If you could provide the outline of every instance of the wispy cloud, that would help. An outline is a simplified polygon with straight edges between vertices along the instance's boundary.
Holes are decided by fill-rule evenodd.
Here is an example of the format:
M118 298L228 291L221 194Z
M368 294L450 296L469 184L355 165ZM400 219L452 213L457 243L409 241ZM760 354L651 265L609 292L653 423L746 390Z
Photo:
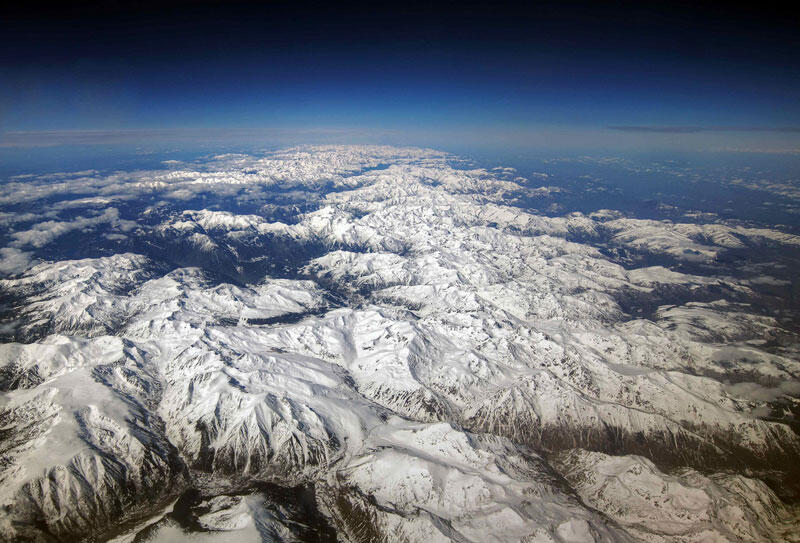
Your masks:
M355 127L269 127L235 128L187 127L181 128L147 129L125 129L10 131L0 132L0 148L11 148L42 147L64 145L131 144L161 142L181 142L204 143L268 141L280 144L308 143L334 141L338 139L359 140L368 140L391 134L390 130L378 130Z
M625 132L660 133L675 133L679 134L684 133L713 132L764 132L787 133L800 133L800 126L783 126L779 127L759 126L703 126L687 125L683 126L655 125L613 125L608 127L608 129Z
M14 274L24 272L32 263L31 253L23 251L17 248L9 247L0 248L0 274Z

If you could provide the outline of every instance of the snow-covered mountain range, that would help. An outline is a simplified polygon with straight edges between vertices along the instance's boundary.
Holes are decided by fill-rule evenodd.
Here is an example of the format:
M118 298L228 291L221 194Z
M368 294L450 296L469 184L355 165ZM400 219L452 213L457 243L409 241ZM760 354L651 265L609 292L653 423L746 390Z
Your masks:
M800 437L794 415L800 411L800 343L794 306L783 304L773 289L786 286L791 269L766 273L764 263L733 258L746 251L800 253L800 237L767 228L725 223L681 223L637 219L616 211L548 216L527 211L518 202L551 189L533 186L510 171L476 169L450 155L430 150L367 146L295 148L261 156L221 155L201 164L175 164L161 171L32 175L0 186L6 245L0 252L2 306L0 371L0 539L11 541L446 541L469 542L697 541L783 541L800 534Z

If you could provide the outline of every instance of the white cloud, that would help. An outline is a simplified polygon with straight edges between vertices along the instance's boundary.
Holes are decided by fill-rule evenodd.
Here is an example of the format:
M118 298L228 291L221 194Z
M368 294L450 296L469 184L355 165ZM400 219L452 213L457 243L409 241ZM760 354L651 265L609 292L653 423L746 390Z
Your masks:
M13 247L18 247L31 246L35 248L43 247L57 238L71 231L80 230L100 224L119 222L119 211L115 208L109 208L100 215L95 217L88 218L84 217L78 217L71 221L48 221L36 224L31 229L14 233L12 237L15 241L10 244ZM124 221L124 228L130 228L130 221Z
M774 387L768 387L752 382L745 382L728 385L727 389L729 393L735 396L748 398L753 400L762 401L773 401L784 395L800 396L800 381L785 381Z
M32 261L30 252L25 252L13 247L0 248L0 274L12 275L23 272L31 265Z

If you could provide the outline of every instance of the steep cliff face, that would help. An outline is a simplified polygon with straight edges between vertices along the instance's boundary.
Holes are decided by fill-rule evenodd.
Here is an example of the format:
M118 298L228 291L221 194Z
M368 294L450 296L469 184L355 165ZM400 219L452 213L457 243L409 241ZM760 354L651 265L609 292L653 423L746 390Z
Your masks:
M686 248L708 257L766 242L793 248L798 240L777 231L720 226L699 230L686 226L596 215L540 216L507 204L527 187L489 171L460 169L439 153L409 149L343 147L284 151L263 159L218 156L204 171L138 173L134 182L106 186L110 198L148 191L204 191L247 198L240 188L328 192L289 225L248 212L145 209L134 236L140 249L156 243L160 251L39 263L0 284L3 300L0 358L0 536L6 540L65 541L103 539L173 541L202 531L208 538L252 540L440 541L694 541L709 538L750 541L788 537L796 518L776 494L789 499L798 491L800 440L787 415L800 392L797 335L780 320L753 309L754 284L733 274L695 275L658 266L627 268L610 258L609 246L681 258ZM634 317L631 304L648 310Z

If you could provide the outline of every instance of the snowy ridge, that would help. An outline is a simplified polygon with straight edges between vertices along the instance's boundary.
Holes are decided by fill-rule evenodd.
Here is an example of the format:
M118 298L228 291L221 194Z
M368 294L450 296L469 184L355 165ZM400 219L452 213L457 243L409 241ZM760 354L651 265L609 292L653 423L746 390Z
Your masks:
M707 477L691 469L672 475L664 474L645 458L635 456L613 457L598 453L575 449L560 455L555 463L586 502L627 528L635 535L651 541L690 541L707 540L730 541L762 541L780 537L786 541L798 541L797 533L792 533L791 521L780 503L762 482L738 475L716 474Z
M780 497L796 496L800 440L787 414L800 391L798 337L779 317L761 314L752 304L755 284L729 274L699 275L661 265L628 268L610 258L609 247L685 260L709 262L730 250L773 245L792 250L798 240L782 232L721 225L685 225L625 218L615 213L545 217L508 205L530 188L500 172L460 168L453 157L435 151L378 147L303 147L259 157L228 155L170 170L97 175L92 172L1 188L6 203L61 197L79 207L99 204L84 198L94 190L110 202L151 194L180 203L206 192L239 199L263 197L262 189L317 192L317 205L284 223L253 212L147 207L136 230L125 231L143 247L158 246L162 252L43 262L0 281L5 304L0 351L0 500L0 540L133 539L137 533L168 542L203 530L252 541L339 537L343 541L576 542L581 541L756 541L785 538L798 523ZM646 302L647 312L629 313L629 300ZM19 229L32 230L31 217L19 217Z

